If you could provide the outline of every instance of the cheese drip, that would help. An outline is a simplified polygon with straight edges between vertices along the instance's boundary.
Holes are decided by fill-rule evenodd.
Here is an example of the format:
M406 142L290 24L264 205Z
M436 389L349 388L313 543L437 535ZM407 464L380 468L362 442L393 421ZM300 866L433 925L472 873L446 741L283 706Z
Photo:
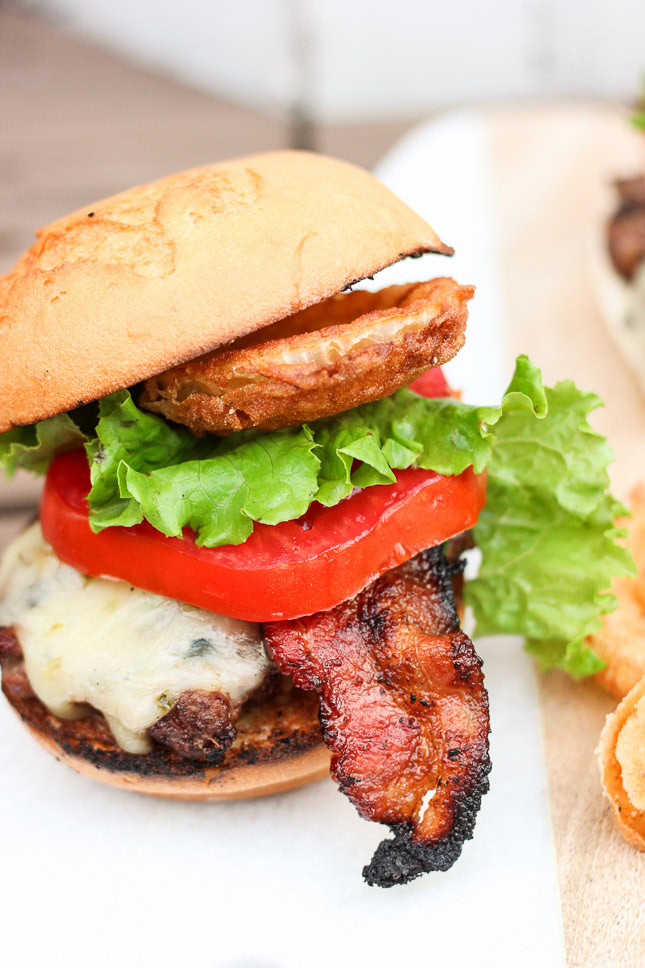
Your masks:
M122 581L90 578L60 561L44 539L38 522L8 546L0 571L0 626L14 626L23 651L27 676L36 695L55 716L67 719L81 718L86 712L79 704L87 703L104 714L117 743L129 753L147 753L151 748L147 729L167 713L181 693L190 690L216 691L229 697L233 705L243 702L263 681L271 665L263 646L259 625L219 615L133 587Z

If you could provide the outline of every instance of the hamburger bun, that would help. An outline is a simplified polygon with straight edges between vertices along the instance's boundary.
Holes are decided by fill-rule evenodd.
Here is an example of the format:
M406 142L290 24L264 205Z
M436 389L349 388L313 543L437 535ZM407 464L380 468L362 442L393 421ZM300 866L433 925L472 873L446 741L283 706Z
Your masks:
M329 775L330 754L323 743L318 716L317 695L297 690L285 679L279 692L266 699L247 703L237 722L237 739L217 765L184 758L160 747L145 755L124 752L116 743L103 717L92 712L85 719L63 720L50 713L25 683L24 667L3 674L2 687L7 700L32 735L47 751L79 773L113 786L139 793L182 800L225 800L263 796L305 784Z
M0 354L12 363L0 371L0 431L51 416L158 374L342 291L345 287L405 257L430 252L452 254L429 225L370 174L348 163L305 152L284 151L257 155L189 170L89 205L40 231L35 244L0 283Z

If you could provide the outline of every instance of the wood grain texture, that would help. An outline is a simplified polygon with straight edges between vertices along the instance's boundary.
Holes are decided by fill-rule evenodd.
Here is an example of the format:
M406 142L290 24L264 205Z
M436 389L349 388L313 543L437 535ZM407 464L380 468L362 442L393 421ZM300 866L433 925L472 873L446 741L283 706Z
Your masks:
M99 47L66 34L63 29L27 13L18 12L10 6L0 11L0 111L4 135L0 149L0 202L3 214L0 238L0 271L7 272L23 250L32 243L34 230L91 201L185 168L257 151L288 147L288 127L284 122L198 92L174 80L133 65Z
M615 109L571 107L493 113L488 117L499 231L499 253L509 326L508 340L513 353L526 352L542 366L547 382L572 376L581 387L597 391L607 405L592 418L595 426L610 437L618 459L611 472L616 490L623 495L638 478L645 478L645 403L608 334L598 309L591 272L590 248L603 228L607 205L611 205L610 178L631 172L639 163L638 144L629 131L623 113ZM592 682L576 684L560 673L551 673L540 681L547 769L560 884L567 958L570 968L635 968L645 963L645 857L622 841L602 793L595 749L605 717L617 702Z
M645 965L645 925L643 919L645 900L645 857L624 841L615 824L608 804L602 794L595 750L606 715L615 709L616 700L592 682L575 683L559 672L554 672L541 679L540 686L551 808L555 838L568 965L572 968L621 968Z

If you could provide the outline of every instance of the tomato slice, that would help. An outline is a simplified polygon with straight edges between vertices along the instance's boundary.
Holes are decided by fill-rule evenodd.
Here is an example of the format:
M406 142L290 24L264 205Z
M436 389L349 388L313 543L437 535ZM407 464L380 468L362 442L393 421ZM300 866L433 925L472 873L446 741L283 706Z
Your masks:
M457 396L448 383L441 367L436 367L427 371L411 384L409 388L418 394L425 397L432 398Z
M90 529L87 496L90 488L89 467L83 450L58 456L50 466L40 507L43 532L60 559L89 575L125 580L135 586L218 613L257 622L289 619L331 608L354 595L380 575L420 552L474 525L485 502L486 475L475 475L470 468L458 476L443 476L430 471L411 469L397 472L397 483L372 487L355 493L331 509L315 503L302 518L274 526L258 524L245 544L207 548L196 546L193 531L185 528L183 538L167 538L146 522L133 527L111 527L95 535Z
M199 548L190 529L185 529L183 538L167 538L146 522L133 527L111 527L95 535L89 528L87 499L90 485L87 458L81 450L56 457L48 473L41 508L42 531L60 559L89 575L119 578L133 585L219 613L253 621L288 619L333 607L354 595L381 574L420 552L474 525L485 501L485 477L468 470L459 476L445 477L428 471L412 469L398 472L396 483L361 490L331 509L315 503L302 518L275 526L257 525L244 545Z

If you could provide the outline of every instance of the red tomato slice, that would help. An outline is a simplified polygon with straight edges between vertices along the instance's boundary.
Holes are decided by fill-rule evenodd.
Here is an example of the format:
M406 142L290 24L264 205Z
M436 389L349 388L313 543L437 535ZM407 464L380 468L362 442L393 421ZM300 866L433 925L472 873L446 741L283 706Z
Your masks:
M441 367L436 367L427 371L411 384L409 388L418 394L428 398L446 397L457 396L448 383Z
M146 522L131 528L113 527L94 535L88 524L89 469L84 451L77 451L55 458L48 473L41 509L43 533L61 559L89 575L119 578L139 587L219 613L253 621L288 619L331 608L354 595L381 574L420 552L474 525L485 502L485 476L468 471L452 478L421 470L399 471L396 484L367 488L330 509L315 503L303 518L275 526L257 525L244 545L200 549L187 528L183 538L167 538Z
M89 526L87 496L90 488L89 469L83 450L57 456L48 473L41 506L42 531L60 559L89 575L125 580L135 586L221 614L258 622L293 618L331 608L356 594L375 578L418 553L474 525L485 502L486 475L475 475L470 468L459 476L444 476L420 469L399 470L395 484L371 487L357 492L332 509L315 503L301 519L272 526L257 524L245 544L202 549L195 544L193 532L185 528L183 538L167 538L146 522L132 528L112 527L94 535Z

